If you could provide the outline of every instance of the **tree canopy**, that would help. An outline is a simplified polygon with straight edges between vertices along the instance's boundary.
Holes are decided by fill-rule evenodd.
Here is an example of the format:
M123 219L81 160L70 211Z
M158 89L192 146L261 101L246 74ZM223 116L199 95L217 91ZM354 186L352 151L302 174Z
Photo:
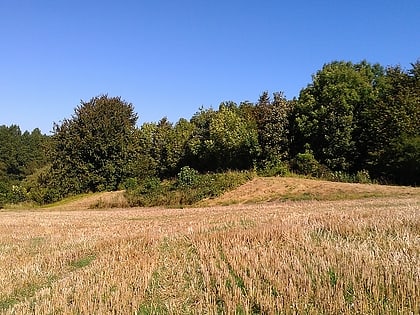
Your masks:
M264 174L283 174L285 169L310 175L338 178L333 174L366 174L378 182L418 185L420 181L420 60L406 70L398 66L385 67L363 61L358 63L335 61L326 64L313 75L311 83L301 90L298 98L287 100L282 92L263 92L255 103L245 101L238 104L231 101L222 102L217 109L201 107L190 119L182 118L173 124L165 117L157 122L148 122L138 127L133 105L117 97L101 95L79 104L71 117L55 125L51 136L42 135L38 129L22 133L17 125L0 126L0 200L10 193L12 185L22 185L22 199L26 194L39 202L53 201L67 195L90 191L114 190L125 186L127 181L141 181L147 178L167 179L176 176L186 166L203 173L231 170L271 169Z
M134 137L137 118L133 105L123 100L119 97L110 97L103 95L93 98L87 102L83 102L75 109L74 114L70 119L66 119L60 124L55 124L52 138L50 159L52 164L51 169L54 179L65 193L108 190L115 190L128 173L127 166L135 156Z

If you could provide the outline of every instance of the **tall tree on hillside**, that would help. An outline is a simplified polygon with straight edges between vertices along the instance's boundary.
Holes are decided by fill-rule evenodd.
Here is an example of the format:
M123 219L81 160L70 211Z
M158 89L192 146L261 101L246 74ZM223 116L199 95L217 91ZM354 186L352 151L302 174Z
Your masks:
M66 119L60 124L55 124L52 139L52 150L51 155L52 165L51 169L55 183L61 189L63 194L76 193L90 191L115 190L127 175L127 166L135 154L133 136L137 119L133 106L119 97L110 97L104 95L92 98L89 102L83 102L75 108L74 114L70 119Z
M136 151L135 158L130 161L129 165L130 173L130 177L136 178L140 180L149 177L153 177L157 176L158 168L158 162L156 158L156 149L154 144L154 140L157 128L157 123L143 123L140 128L136 129L134 133L134 140L133 144Z
M230 169L250 169L256 159L259 150L258 143L258 133L251 123L240 116L238 107L235 103L230 102L220 104L219 109L212 118L209 127L209 133L208 149L212 156L215 164L215 170L219 169L223 170Z
M339 171L350 171L358 166L354 164L359 154L358 149L359 134L358 128L360 121L360 113L364 111L374 102L376 97L375 86L377 79L371 65L365 62L356 65L350 62L333 62L325 66L313 76L313 83L301 91L297 104L294 108L294 125L293 130L298 133L293 136L298 141L309 144L316 158L331 169Z
M260 158L264 161L271 161L273 162L287 159L289 154L289 117L291 110L290 102L286 100L283 93L277 92L273 94L273 100L271 101L266 91L260 96L259 100L254 109L258 131L258 137L262 152Z
M20 139L22 135L20 128L16 125L11 125L10 127L6 126L0 126L0 181L9 182L7 181L19 180L20 171L19 160L20 149L21 147L20 143Z
M22 133L19 126L15 125L8 126L0 126L0 181L9 182L17 182L22 180L28 175L32 174L36 169L41 167L46 164L46 157L45 148L48 138L47 136L41 134L40 129L34 129L32 132L26 131Z
M168 147L169 154L168 157L168 164L169 174L172 176L178 173L182 167L188 165L187 156L188 149L188 145L192 138L193 134L195 130L195 126L189 121L183 118L181 118L174 126L172 130L171 136L169 140Z
M210 151L208 149L211 144L210 141L210 124L213 117L217 112L211 108L207 109L201 107L198 112L194 114L190 120L190 122L193 126L193 128L190 141L188 142L186 150L186 165L190 166L197 170L201 171L205 171L214 170L214 161Z
M47 157L48 143L49 137L41 133L40 129L36 128L32 132L26 131L22 135L21 141L22 145L22 153L24 160L22 169L22 173L26 176L34 173L38 169L42 167L47 164Z
M217 111L210 109L201 109L191 118L192 130L187 147L186 164L200 171L214 171L232 169L247 169L251 167L258 155L259 149L257 132L254 121L246 119L252 114L245 108L246 106L239 107L233 102L222 102Z
M364 135L368 142L368 151L367 162L375 176L389 178L397 182L407 184L419 182L420 175L419 171L420 167L419 151L420 125L420 62L412 64L412 69L406 71L397 66L387 68L385 76L378 86L378 100L363 114L366 124L364 128Z
M194 129L193 124L182 118L174 125L168 121L165 116L157 123L144 123L136 132L136 138L138 142L138 154L136 160L134 161L133 176L141 180L146 177L156 176L162 178L168 178L177 174L182 166L188 165L188 161L186 161L187 147Z
M153 139L153 147L154 157L157 163L157 167L158 175L162 178L168 177L170 172L169 161L170 157L169 142L171 138L173 128L173 124L166 118L168 117L163 117L156 125L156 127Z

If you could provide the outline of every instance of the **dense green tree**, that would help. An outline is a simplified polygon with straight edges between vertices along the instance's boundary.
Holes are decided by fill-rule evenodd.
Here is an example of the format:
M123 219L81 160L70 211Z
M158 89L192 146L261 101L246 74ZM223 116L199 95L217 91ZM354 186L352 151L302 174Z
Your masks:
M18 125L12 125L10 126L0 126L0 181L7 182L18 182L22 180L28 175L33 173L38 168L46 164L46 155L45 151L48 140L47 136L41 134L40 129L35 129L31 132L26 131L22 133Z
M153 152L152 156L153 156L157 164L157 170L159 177L164 178L169 176L170 172L170 168L169 163L171 153L169 147L169 142L171 141L171 137L173 128L173 124L165 117L157 123L154 135L153 136Z
M258 139L258 133L251 123L239 115L238 107L233 102L222 103L210 122L209 129L209 140L207 143L207 148L213 157L216 169L247 169L251 168L256 159L259 150Z
M137 118L132 104L124 101L119 97L110 97L104 95L92 98L89 102L83 102L75 108L74 114L70 119L66 119L60 124L55 124L52 139L52 150L51 155L54 184L59 186L63 194L76 193L88 191L113 190L117 189L120 183L129 175L127 167L135 156L134 139L135 126Z
M187 147L194 129L194 125L182 118L174 125L168 121L165 116L157 123L144 123L136 133L136 140L138 144L137 157L134 163L136 165L133 176L139 179L156 176L162 178L167 178L175 176L179 172L180 168L188 163L186 160Z
M381 163L379 165L378 170L382 176L394 183L409 185L420 185L420 136L413 136L407 137L403 136L389 143L385 151L382 155Z
M3 201L8 198L12 185L21 185L14 196L17 201L25 195L41 203L53 201L65 195L81 192L116 189L127 180L162 179L176 176L182 168L187 166L202 172L211 172L232 169L248 169L256 165L268 174L281 174L290 165L295 166L297 171L318 176L332 176L334 171L354 174L367 172L375 178L402 184L418 184L420 163L420 60L407 71L396 65L386 68L377 64L336 61L324 65L312 78L312 82L301 91L298 99L288 100L280 93L274 93L272 100L267 92L263 92L255 104L247 101L240 103L222 102L217 110L201 108L190 120L180 119L175 125L164 118L156 123L146 123L136 129L137 116L132 105L118 97L98 96L77 106L71 118L54 125L53 137L42 135L39 129L22 132L18 126L0 126L0 194ZM48 149L48 161L45 153Z
M49 142L49 137L41 133L40 129L36 128L31 132L25 131L22 135L21 143L22 145L21 155L24 159L23 164L22 173L25 177L34 173L38 169L42 167L47 164L47 153Z
M264 92L260 97L255 109L255 114L258 131L259 144L262 150L260 159L264 161L273 161L287 160L289 153L289 118L291 111L291 106L289 101L287 101L283 94L278 92L273 94L273 99L271 102L268 92Z
M182 117L175 125L172 131L170 140L168 144L168 150L170 154L168 156L168 165L171 177L179 172L181 168L188 165L188 146L192 138L196 128L194 124L187 120Z
M363 114L365 124L362 128L362 134L367 144L367 153L366 162L367 166L376 177L392 178L397 181L407 183L402 177L411 178L413 173L406 172L402 173L402 169L408 170L409 168L401 168L401 162L404 156L409 156L412 149L417 148L418 138L420 135L420 93L419 62L413 64L411 70L405 71L398 66L394 67L388 67L384 76L378 86L378 98Z
M46 155L46 150L48 141L48 137L41 134L40 129L34 129L32 132L26 131L22 133L18 125L13 125L9 126L0 126L0 206L5 203L13 203L28 200L27 188L22 184L25 178L37 172L37 170L47 164Z
M191 122L194 126L190 135L190 140L187 145L187 160L189 165L201 171L211 171L231 169L247 169L252 167L258 155L259 150L258 141L258 134L253 121L245 118L250 113L245 111L245 106L239 107L233 102L222 102L217 111L210 109L206 110L202 109L192 117Z
M314 75L312 84L302 90L293 112L291 129L293 142L291 148L295 155L299 152L303 152L306 144L308 144L316 159L333 170L355 173L366 168L374 178L403 183L416 183L412 176L419 167L415 162L418 152L418 138L420 134L420 107L419 62L412 65L412 69L406 71L397 66L384 69L381 65L364 62L356 64L348 62L334 62L326 65Z
M20 172L19 161L21 130L17 125L11 125L10 127L4 126L0 126L0 174L2 181L18 180Z
M241 102L237 110L238 114L249 124L254 128L258 129L257 123L255 115L255 104L251 102L247 101L242 101L244 102Z
M156 150L154 144L154 139L157 127L157 123L143 123L140 128L136 129L134 137L134 143L136 150L135 157L131 160L129 165L130 173L130 177L139 179L140 180L145 178L157 176L158 168L158 163L156 159Z
M355 162L359 154L357 143L360 139L359 121L361 112L365 111L375 99L376 67L364 62L357 64L349 62L333 62L325 66L313 76L313 82L301 91L293 116L295 125L293 129L296 133L293 138L298 140L300 145L309 144L314 153L316 159L333 170L350 171L356 167Z
M186 165L190 166L197 170L202 171L212 171L215 169L213 157L211 153L208 149L211 145L210 140L210 125L212 118L216 113L212 108L206 109L202 107L195 113L191 119L190 122L193 126L190 140L187 145L186 160Z

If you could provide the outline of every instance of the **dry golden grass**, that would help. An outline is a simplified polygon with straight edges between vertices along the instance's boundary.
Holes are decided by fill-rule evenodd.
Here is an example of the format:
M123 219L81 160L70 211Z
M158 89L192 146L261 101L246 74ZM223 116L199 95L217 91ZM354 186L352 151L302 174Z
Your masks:
M376 197L397 196L420 196L420 189L411 187L392 186L372 184L364 184L344 183L292 177L257 177L236 189L226 193L222 196L218 198L201 202L200 204L204 206L222 205L236 203L249 203L273 201L284 200L333 200L352 199Z
M113 208L121 208L128 207L128 203L124 195L124 191L122 189L121 191L105 192L92 193L84 195L77 196L73 196L60 201L56 203L45 206L45 209L66 210L96 209Z
M396 198L377 198L341 201L293 201L238 205L226 207L175 209L148 208L69 211L61 208L38 211L0 211L0 313L11 314L256 314L420 314L420 198L416 194Z

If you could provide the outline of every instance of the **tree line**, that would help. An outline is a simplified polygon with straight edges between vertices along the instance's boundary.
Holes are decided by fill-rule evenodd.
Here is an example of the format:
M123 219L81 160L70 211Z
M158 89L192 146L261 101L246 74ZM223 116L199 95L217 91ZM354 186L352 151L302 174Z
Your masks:
M140 181L149 178L165 179L174 177L185 165L201 173L254 169L265 175L283 175L289 171L328 179L361 178L386 183L418 185L420 178L420 61L413 63L408 71L398 66L385 67L363 61L358 63L335 61L325 65L313 75L312 82L302 89L298 97L288 101L281 92L263 92L255 103L244 101L238 104L230 101L221 103L218 108L201 108L189 119L182 118L173 123L164 118L157 122L149 122L137 127L137 115L132 104L119 97L100 95L78 105L71 117L54 126L52 136L42 135L38 129L22 133L18 126L0 126L0 198L30 199L40 203L55 201L65 196L90 191L114 190L125 187L132 180Z

